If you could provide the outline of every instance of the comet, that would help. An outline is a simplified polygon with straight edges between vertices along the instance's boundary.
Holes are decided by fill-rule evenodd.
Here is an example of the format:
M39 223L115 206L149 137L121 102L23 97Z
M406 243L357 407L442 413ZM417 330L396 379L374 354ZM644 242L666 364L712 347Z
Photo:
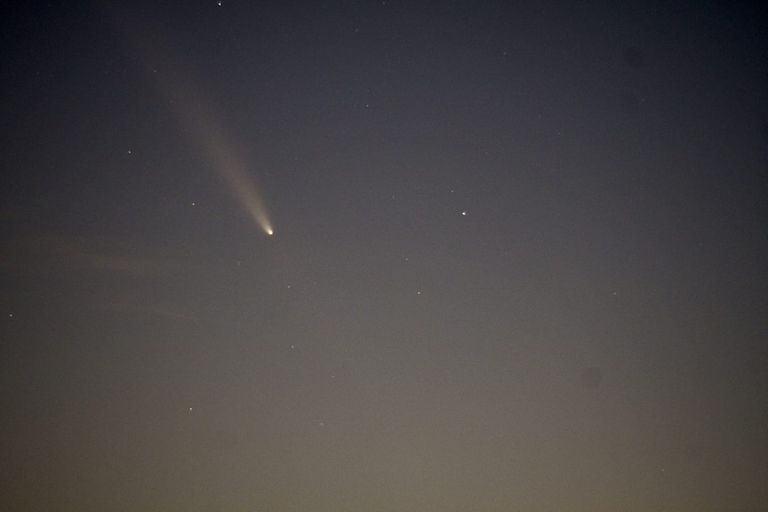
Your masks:
M264 201L254 180L249 173L244 162L225 137L221 136L221 132L210 132L210 123L205 134L201 133L199 140L206 140L202 145L208 155L213 167L223 178L234 197L251 220L268 236L274 236L274 230Z
M158 49L170 46L165 44L148 44L153 38L138 29L139 25L125 21L131 18L125 12L117 13L110 9L112 19L132 51L142 56L147 73L172 108L179 121L183 124L192 144L202 149L203 155L212 167L223 180L238 203L251 221L268 236L274 236L274 229L264 201L254 178L244 157L245 152L239 149L220 121L221 117L215 114L210 104L193 85L193 81L184 77L169 61L176 61L158 53ZM157 69L163 69L164 73L157 73Z
M183 101L174 101L176 114L183 123L191 137L191 142L202 149L204 155L212 167L223 179L232 194L249 218L268 236L273 236L274 230L264 201L243 157L244 151L239 150L232 137L227 134L218 117L209 109L203 107L207 104L192 87L176 84L169 96Z

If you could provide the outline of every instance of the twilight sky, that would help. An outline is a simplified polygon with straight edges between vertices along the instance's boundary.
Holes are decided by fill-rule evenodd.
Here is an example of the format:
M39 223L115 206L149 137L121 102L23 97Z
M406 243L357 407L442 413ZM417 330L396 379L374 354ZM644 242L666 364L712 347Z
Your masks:
M213 0L182 2L21 2L2 8L0 39L0 506L3 510L244 512L761 511L768 509L768 358L768 10L750 2L542 2L428 1L261 2Z

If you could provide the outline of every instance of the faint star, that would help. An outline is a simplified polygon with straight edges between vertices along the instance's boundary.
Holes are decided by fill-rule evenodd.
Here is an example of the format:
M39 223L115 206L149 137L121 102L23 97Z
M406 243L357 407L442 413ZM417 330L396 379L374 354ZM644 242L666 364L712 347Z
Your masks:
M130 155L132 155L132 153L133 153L131 149L130 149L126 152Z
M421 295L422 293L422 291L421 290L417 290L417 295Z
M191 407L189 407L188 410L190 412L194 409Z

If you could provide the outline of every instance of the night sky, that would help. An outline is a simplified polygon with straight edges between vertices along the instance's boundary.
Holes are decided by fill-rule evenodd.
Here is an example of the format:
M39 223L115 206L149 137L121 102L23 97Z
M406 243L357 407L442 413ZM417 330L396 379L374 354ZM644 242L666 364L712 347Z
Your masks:
M9 2L0 15L0 507L9 511L489 512L514 511L768 511L768 44L768 9L745 2L430 2L424 1L264 2L215 0L180 2Z

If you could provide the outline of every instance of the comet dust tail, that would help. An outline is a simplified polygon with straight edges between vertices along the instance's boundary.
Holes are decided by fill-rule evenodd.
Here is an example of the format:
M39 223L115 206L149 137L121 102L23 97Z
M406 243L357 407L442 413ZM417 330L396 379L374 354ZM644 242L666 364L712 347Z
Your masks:
M218 154L219 158L215 159L221 164L217 168L225 179L231 191L242 207L255 224L259 226L267 235L272 236L274 232L263 200L253 179L248 175L240 161L225 154Z
M131 17L127 13L110 9L108 13L129 47L140 57L140 61L145 63L145 69L180 121L192 143L199 148L210 167L223 178L235 199L258 228L270 237L275 233L273 227L256 183L250 173L246 155L227 132L222 123L222 116L217 114L206 99L194 85L193 81L170 64L175 59L171 56L162 54L159 49L171 46L166 44L146 44L151 38L142 30L140 23L130 21ZM166 73L156 73L157 68L164 68Z

